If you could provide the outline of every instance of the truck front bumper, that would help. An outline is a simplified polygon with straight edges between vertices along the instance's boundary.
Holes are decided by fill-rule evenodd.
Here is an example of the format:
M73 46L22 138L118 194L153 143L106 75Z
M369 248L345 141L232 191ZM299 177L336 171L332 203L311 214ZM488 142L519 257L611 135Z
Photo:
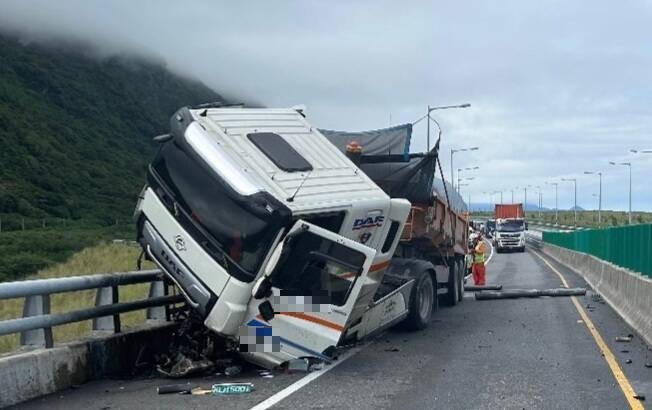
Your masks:
M176 285L183 294L190 305L199 313L204 317L208 314L217 300L217 296L210 292L182 261L177 256L174 251L170 248L149 221L145 220L142 224L142 230L139 236L141 244L149 256Z

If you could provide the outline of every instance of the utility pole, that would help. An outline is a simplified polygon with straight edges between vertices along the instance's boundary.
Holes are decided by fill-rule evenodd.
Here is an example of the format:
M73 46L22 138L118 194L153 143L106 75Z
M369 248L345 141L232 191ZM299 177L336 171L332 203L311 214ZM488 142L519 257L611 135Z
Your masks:
M614 166L616 165L627 166L629 169L629 203L628 222L631 226L632 222L632 163L630 162L624 162L618 163L610 161L609 163Z
M598 216L598 224L601 228L602 224L601 218L602 202L602 172L599 172L585 171L584 174L589 175L598 175L599 177L599 193L598 197L599 201Z
M546 184L551 185L555 187L555 223L558 224L558 183L556 182L546 182Z
M476 146L476 147L463 148L459 149L451 149L451 184L454 184L454 154L457 152L475 151L479 149L480 148Z
M562 181L569 182L573 182L574 186L574 205L573 209L574 213L574 226L577 226L577 179L575 178L568 178L566 179L561 179Z

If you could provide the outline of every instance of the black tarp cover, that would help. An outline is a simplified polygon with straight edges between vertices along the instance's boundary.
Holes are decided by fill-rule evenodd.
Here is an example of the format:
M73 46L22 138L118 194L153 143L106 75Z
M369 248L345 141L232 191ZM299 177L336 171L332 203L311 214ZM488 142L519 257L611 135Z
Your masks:
M346 145L351 141L355 141L362 145L364 150L364 155L399 155L403 156L404 160L408 160L409 151L412 132L412 124L404 124L388 128L376 130L356 132L339 131L320 129L319 131L332 143L339 149L345 152Z
M341 151L346 153L346 145L352 141L358 142L362 147L362 154L359 166L370 178L390 196L396 198L405 198L414 203L431 203L435 195L446 203L446 193L441 179L435 178L436 170L436 154L432 152L428 154L410 154L409 148L412 130L412 124L371 131L359 132L351 132L324 130L319 131ZM449 183L445 182L452 209L459 211L466 211L466 205L459 194L453 191Z

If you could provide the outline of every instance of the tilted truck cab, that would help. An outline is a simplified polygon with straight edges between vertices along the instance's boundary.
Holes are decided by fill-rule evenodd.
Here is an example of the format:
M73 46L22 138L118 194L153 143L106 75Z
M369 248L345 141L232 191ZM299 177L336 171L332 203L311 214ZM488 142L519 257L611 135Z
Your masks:
M172 117L170 134L156 138L162 144L148 171L148 183L140 195L135 214L139 241L148 255L177 286L208 328L226 337L240 341L241 352L251 360L270 367L293 358L308 356L328 359L335 346L345 338L362 335L406 317L412 282L405 283L379 300L374 299L398 243L410 210L410 203L403 199L392 199L305 120L303 114L294 109L204 108L195 109L183 108ZM374 309L381 301L392 299L392 308Z

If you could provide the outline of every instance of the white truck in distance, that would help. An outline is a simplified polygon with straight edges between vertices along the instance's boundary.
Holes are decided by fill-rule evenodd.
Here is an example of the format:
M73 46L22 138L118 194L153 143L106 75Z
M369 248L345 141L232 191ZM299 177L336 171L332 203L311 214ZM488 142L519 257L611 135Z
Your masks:
M526 244L525 231L527 227L524 217L524 213L522 204L496 204L495 207L495 229L494 242L497 253L506 250L517 250L524 253Z
M204 106L196 109L182 108L171 119L171 132L154 139L162 145L148 171L148 182L140 195L135 214L139 240L147 255L183 293L189 305L200 315L205 325L213 331L240 344L240 352L248 360L270 368L294 358L311 357L329 361L337 345L364 337L405 320L412 329L427 326L440 294L461 299L462 255L448 243L449 254L438 250L443 259L428 261L411 256L395 257L407 220L415 212L408 200L389 196L305 119L303 113L294 109L253 109ZM419 224L437 223L444 230L443 211L429 212L427 220ZM435 151L425 157L436 160ZM446 230L458 224L449 221Z

